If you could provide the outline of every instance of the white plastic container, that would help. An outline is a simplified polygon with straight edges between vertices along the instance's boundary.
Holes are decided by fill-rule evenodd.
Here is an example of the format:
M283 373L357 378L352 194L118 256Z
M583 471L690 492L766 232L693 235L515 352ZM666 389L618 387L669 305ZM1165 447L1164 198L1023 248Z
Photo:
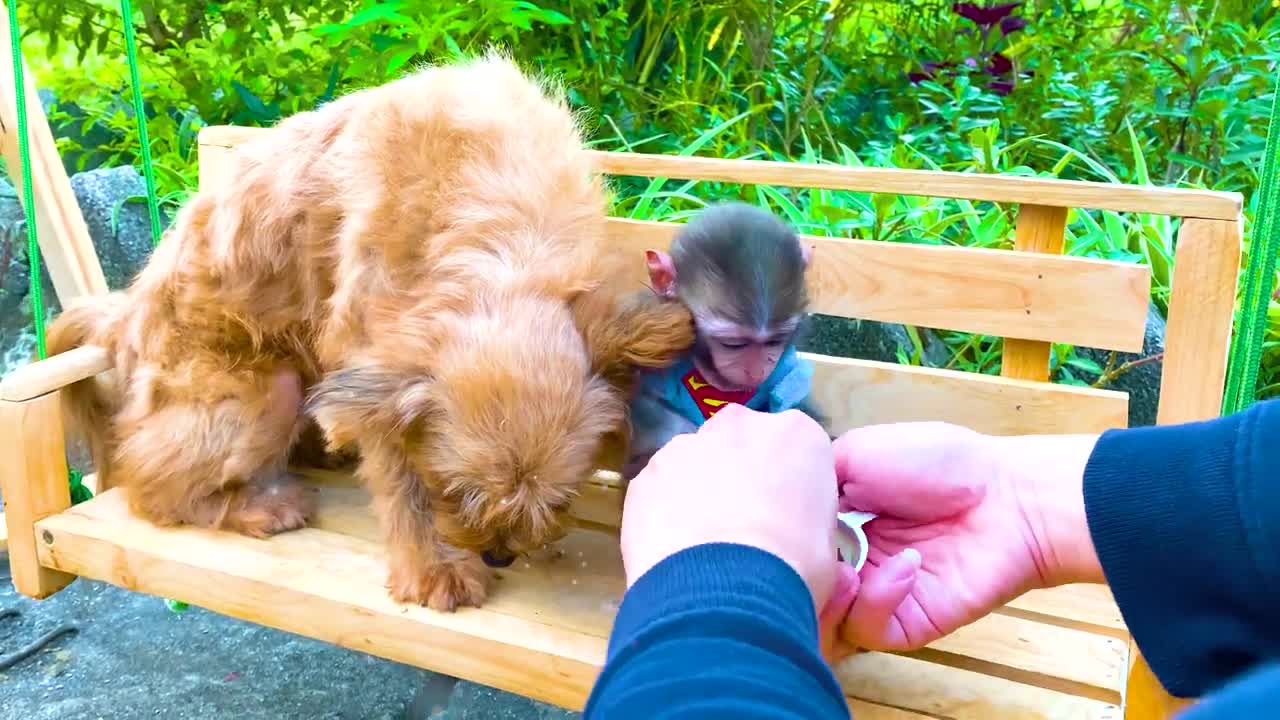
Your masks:
M843 560L853 565L855 570L860 570L866 561L868 553L869 543L862 526L877 516L873 513L856 511L852 511L837 514L837 547Z

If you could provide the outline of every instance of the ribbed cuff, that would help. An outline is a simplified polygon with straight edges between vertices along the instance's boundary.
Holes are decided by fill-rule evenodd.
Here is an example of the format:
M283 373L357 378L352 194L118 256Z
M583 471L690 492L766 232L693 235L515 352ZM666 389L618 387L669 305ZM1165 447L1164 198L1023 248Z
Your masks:
M1238 416L1214 421L1106 432L1099 440L1084 473L1084 498L1089 527L1102 568L1128 627L1157 676L1175 696L1198 695L1213 676L1226 670L1221 658L1205 657L1213 643L1239 633L1247 622L1232 622L1230 604L1248 596L1257 578L1243 560L1250 551L1244 534L1237 489L1233 477L1237 472L1237 442L1244 417Z
M709 543L685 549L663 560L637 580L625 596L616 618L609 649L610 658L627 645L644 629L659 621L712 608L721 613L741 613L765 620L771 625L795 636L807 646L817 647L818 627L811 594L799 574L783 560L761 549L735 543Z

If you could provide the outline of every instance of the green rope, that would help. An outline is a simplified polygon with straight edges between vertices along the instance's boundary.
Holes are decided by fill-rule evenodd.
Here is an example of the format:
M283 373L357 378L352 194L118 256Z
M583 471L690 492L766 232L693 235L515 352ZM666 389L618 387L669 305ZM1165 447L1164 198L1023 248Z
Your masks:
M121 12L123 21L127 59L130 71L133 99L137 120L142 160L147 192L147 200L154 245L159 243L162 233L153 168L137 59L136 43L132 21L132 8L129 0L121 0Z
M1249 257L1244 280L1237 332L1233 338L1230 354L1231 361L1222 411L1229 414L1243 410L1256 400L1256 386L1276 269L1277 255L1280 251L1280 235L1277 231L1278 187L1280 181L1280 108L1280 76L1278 76L1273 98L1251 238Z
M86 501L93 497L91 490L83 484L83 475L78 469L69 469L70 489L70 497L73 505Z
M31 299L32 321L36 337L36 358L42 360L47 357L46 336L46 323L41 280L41 257L36 225L30 143L26 102L24 65L22 59L16 0L7 0L17 119L18 141L21 167L20 180L23 187L23 209L27 235L27 251L30 280L29 294ZM92 498L92 492L83 483L82 473L69 467L68 478L70 489L70 498L73 505Z
M23 207L27 238L27 254L30 276L30 294L33 322L35 328L37 359L46 358L45 322L42 292L40 251L37 236L26 102L24 68L20 46L20 35L17 17L17 0L7 0L16 103L19 147L21 160L21 179L23 195Z

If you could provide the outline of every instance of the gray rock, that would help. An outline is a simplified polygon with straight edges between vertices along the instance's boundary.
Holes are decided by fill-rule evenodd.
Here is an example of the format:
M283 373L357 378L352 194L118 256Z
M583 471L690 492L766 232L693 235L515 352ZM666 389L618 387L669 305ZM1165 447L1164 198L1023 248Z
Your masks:
M1161 361L1154 361L1136 367L1119 376L1104 387L1129 393L1129 426L1134 427L1155 424L1159 400L1159 391L1163 365ZM1151 357L1164 352L1166 323L1158 308L1151 304L1149 308L1142 353L1117 353L1116 368L1141 358ZM1092 348L1077 347L1077 355L1091 359L1101 367L1106 368L1111 352ZM1092 382L1098 378L1094 376L1082 378Z
M0 375L24 363L34 352L34 337L31 319L29 275L25 218L14 187L0 178ZM46 306L46 318L58 310L58 303L47 270L42 266L42 288Z
M71 184L100 260L109 287L116 289L125 287L150 256L153 245L147 206L145 181L131 165L94 170L74 175L71 179ZM161 229L168 223L162 208L161 213Z
M811 319L798 345L800 350L838 357L853 358L887 362L897 362L899 350L909 356L913 351L913 344L907 331L902 325L816 314ZM928 328L918 328L924 347L924 360L926 365L939 368L947 363L949 354L945 344Z
M74 102L58 100L53 92L46 88L40 88L38 95L54 136L69 141L69 147L59 152L67 175L96 168L112 160L112 154L102 148L108 148L126 139L123 132L95 119L83 108ZM109 104L97 110L105 115L122 112L131 117L133 111L132 104L118 93L111 93Z
M393 720L426 718L517 720L568 720L577 714L464 681L449 694L443 676L321 642L226 617L194 607L180 614L171 613L160 599L82 578L45 601L36 602L15 594L7 574L8 557L0 552L0 609L18 609L20 617L0 620L0 654L8 653L66 621L79 624L79 633L61 636L0 676L0 717L30 720L161 717L170 720ZM445 706L431 716L409 712L419 689L432 685L446 687Z
M71 185L85 221L109 287L116 289L125 287L146 262L152 249L152 237L145 197L145 180L130 166L80 172L71 178ZM31 332L31 316L25 218L13 186L0 179L0 373L25 361L26 354L15 352ZM45 262L42 266L43 294L48 318L61 311ZM161 211L162 230L169 220Z
M13 186L0 178L0 323L12 318L28 294L28 273L26 253L25 217Z

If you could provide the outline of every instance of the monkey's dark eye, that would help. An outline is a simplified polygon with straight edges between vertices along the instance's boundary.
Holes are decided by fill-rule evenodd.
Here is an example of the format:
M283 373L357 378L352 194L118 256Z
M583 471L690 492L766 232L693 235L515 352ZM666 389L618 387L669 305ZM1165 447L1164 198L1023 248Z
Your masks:
M725 341L719 341L720 345L726 349L733 350L739 350L745 348L748 343L736 341Z
M770 339L765 343L767 347L774 348L778 347L783 345L783 340L779 339Z

